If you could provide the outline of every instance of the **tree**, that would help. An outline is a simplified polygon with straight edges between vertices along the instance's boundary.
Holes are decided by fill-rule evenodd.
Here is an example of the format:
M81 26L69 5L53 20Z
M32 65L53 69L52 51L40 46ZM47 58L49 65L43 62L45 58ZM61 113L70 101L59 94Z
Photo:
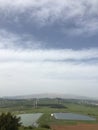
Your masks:
M14 115L12 115L9 111L8 113L4 114L6 113L2 113L0 116L0 130L18 130L19 126L21 125L20 121L20 117L18 117Z

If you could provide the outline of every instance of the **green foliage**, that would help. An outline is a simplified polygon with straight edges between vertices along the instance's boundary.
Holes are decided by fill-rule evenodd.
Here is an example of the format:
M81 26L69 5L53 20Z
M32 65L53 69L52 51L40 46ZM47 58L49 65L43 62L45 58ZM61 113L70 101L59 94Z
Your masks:
M48 130L50 129L40 127L36 128L33 128L29 127L31 128L27 127L20 127L20 129L18 130Z
M22 124L20 122L20 118L15 116L8 112L7 114L3 113L0 115L0 130L18 130L18 127Z
M52 104L48 103L50 104L46 103L48 104L44 103L42 104L38 104L39 107L46 107L55 108L59 108L57 109L62 108L66 108L67 110L67 107L65 105L61 104Z
M42 124L41 127L43 128L50 129L50 126L47 124Z

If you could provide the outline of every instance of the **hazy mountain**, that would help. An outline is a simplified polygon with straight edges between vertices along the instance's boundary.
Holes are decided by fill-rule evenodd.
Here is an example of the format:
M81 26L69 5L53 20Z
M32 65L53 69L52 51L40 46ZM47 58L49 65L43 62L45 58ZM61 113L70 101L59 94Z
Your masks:
M93 97L88 97L76 95L68 94L64 94L50 93L42 93L40 94L36 94L26 95L12 96L7 96L2 98L15 99L25 99L38 98L61 98L74 99L98 99Z

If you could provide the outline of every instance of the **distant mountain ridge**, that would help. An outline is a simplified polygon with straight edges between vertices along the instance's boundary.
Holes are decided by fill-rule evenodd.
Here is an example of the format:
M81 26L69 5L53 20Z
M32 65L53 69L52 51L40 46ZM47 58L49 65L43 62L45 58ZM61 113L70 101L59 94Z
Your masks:
M69 99L98 99L98 98L89 97L83 96L79 96L71 94L64 94L50 93L43 93L39 94L34 94L26 95L12 96L6 96L2 98L13 99L26 99L39 98L63 98L66 99L64 98Z

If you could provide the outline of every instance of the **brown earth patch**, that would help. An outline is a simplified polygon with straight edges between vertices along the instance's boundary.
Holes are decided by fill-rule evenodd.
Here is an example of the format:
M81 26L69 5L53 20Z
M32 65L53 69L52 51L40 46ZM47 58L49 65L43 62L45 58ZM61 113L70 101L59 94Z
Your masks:
M66 126L62 126L54 125L51 126L52 130L98 130L98 124L80 124L78 125L74 125L70 126L72 125L68 126L70 125Z

